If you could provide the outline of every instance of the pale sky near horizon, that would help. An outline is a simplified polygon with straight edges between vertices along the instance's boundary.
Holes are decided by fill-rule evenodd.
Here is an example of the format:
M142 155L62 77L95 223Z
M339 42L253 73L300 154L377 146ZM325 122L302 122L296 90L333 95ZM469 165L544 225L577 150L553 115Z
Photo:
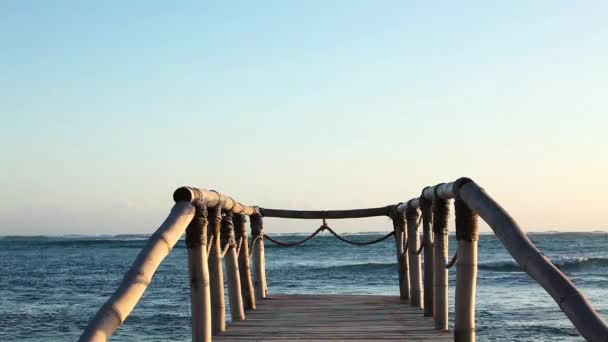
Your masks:
M287 2L283 1L166 2L162 1L0 1L0 235L152 233L172 207L172 191L183 184L222 191L247 204L294 209L341 209L392 204L417 196L423 187L467 176L476 180L528 230L606 230L605 201L608 191L608 1L498 1L494 2L322 1ZM387 219L329 222L340 231L389 230ZM268 220L267 230L274 232L313 231L321 222Z

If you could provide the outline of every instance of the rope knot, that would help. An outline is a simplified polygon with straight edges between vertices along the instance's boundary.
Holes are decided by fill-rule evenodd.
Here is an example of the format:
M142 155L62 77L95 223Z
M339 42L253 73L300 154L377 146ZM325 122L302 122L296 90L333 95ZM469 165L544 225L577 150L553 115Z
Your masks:
M193 248L197 246L206 245L207 243L207 234L208 215L207 208L205 202L201 200L197 200L194 204L195 209L195 213L194 217L187 227L186 232L186 242L187 248Z

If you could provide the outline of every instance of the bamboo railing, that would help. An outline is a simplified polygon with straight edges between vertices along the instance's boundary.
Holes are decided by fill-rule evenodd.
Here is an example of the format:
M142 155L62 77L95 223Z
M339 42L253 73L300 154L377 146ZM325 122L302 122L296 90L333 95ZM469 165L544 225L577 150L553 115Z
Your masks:
M470 179L462 178L454 182L424 188L420 196L400 204L368 209L321 211L280 210L246 206L218 192L186 187L177 189L174 194L175 205L166 219L152 236L137 257L116 291L99 310L81 335L80 341L107 341L129 315L150 283L157 268L185 231L190 279L193 341L211 341L212 336L226 330L222 262L226 267L231 315L233 320L246 319L245 312L256 308L256 301L264 300L268 293L265 266L264 243L268 241L285 246L294 246L304 243L325 230L344 242L359 245L374 244L394 235L399 275L400 299L424 310L424 316L433 316L437 330L448 330L448 270L454 263L456 267L456 280L453 340L460 342L476 341L475 315L478 253L478 217L482 218L491 228L497 238L516 261L554 300L584 338L594 342L608 342L608 327L596 311L571 281L537 249L511 216L481 188ZM362 218L373 216L389 216L393 223L393 232L379 239L363 243L347 240L327 226L326 219ZM264 234L263 217L322 219L324 224L307 238L295 243L283 243ZM452 199L454 201L457 248L456 255L448 263L448 221ZM246 229L247 215L251 224L251 240ZM424 273L420 260L424 259ZM422 238L419 228L422 223Z

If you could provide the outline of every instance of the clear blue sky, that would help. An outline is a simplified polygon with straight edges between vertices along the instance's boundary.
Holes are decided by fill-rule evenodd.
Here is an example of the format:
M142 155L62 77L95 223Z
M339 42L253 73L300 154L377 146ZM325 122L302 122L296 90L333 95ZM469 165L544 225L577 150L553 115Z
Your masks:
M0 1L0 234L143 233L154 231L172 204L172 190L184 184L220 190L248 204L288 208L347 208L386 205L415 197L424 186L468 176L477 180L529 230L587 230L608 228L605 218L608 166L608 1L410 2L402 1L225 1L221 2L111 1ZM334 223L342 231L389 230L388 220ZM319 222L269 221L270 231L302 231L315 229Z

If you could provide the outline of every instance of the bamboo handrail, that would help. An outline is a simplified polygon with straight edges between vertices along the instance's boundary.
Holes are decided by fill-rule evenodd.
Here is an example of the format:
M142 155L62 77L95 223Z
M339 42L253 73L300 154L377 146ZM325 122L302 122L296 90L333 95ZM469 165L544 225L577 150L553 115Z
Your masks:
M248 308L255 309L255 300L265 298L267 294L262 216L301 219L339 219L381 216L389 216L393 222L399 271L400 297L419 307L426 306L425 315L435 317L437 330L447 330L447 226L450 199L456 199L457 265L454 341L475 341L475 299L477 272L477 214L486 222L509 253L523 269L550 294L583 337L589 341L608 342L608 326L574 284L535 247L511 216L471 179L462 178L455 181L424 188L420 196L399 204L375 208L345 210L311 211L272 209L248 206L215 191L186 187L179 188L174 193L175 204L167 218L150 238L123 279L117 290L99 310L83 332L79 341L106 341L124 321L142 296L158 267L192 222L190 234L188 245L192 295L193 341L211 341L211 333L223 331L224 320L214 321L225 312L223 302L208 298L210 293L223 294L220 243L229 248L226 264L231 310L233 320L245 319L242 300L247 299ZM420 266L418 220L420 208L423 214L425 263L424 292L432 290L433 296L421 301ZM193 221L195 210L193 204L199 209L208 207L214 210L209 227L214 244L210 250L211 260L207 260L206 216ZM238 215L237 227L245 247L239 264L236 253L232 215ZM245 215L251 217L253 257L249 261ZM222 287L222 291L210 291L208 264L212 265L212 289ZM254 276L251 275L249 264L253 264ZM205 208L205 212L197 211L197 215L208 215ZM220 216L223 211L224 215L220 230ZM411 245L403 246L403 240Z
M195 211L192 203L198 202L209 207L221 206L225 210L236 213L250 215L258 213L258 209L254 207L243 205L230 197L215 191L187 187L183 187L176 190L173 196L176 203L163 223L148 240L145 246L138 255L115 292L98 311L80 336L79 341L107 341L120 326L132 311L149 285L159 265L170 252L183 234L194 216Z
M461 178L458 194L466 204L490 226L498 239L524 271L540 284L555 301L585 339L592 341L604 342L608 341L608 327L597 312L566 275L561 272L551 261L538 250L511 216L481 188L471 180Z
M391 211L394 206L390 205L388 206L373 208L358 209L346 210L329 210L325 211L321 210L295 210L277 209L259 208L261 215L265 217L287 218L294 219L342 219L359 218L381 216L390 216Z
M118 288L100 309L85 329L78 341L106 341L124 321L133 309L149 285L156 270L183 234L194 215L194 207L188 202L181 201L175 204L170 213L163 223L149 239L124 277Z
M207 207L214 207L220 205L224 211L230 211L235 214L252 215L258 212L258 208L241 204L232 198L213 190L208 190L189 187L181 187L176 189L173 195L175 203L183 201L193 203L196 201L201 201L207 205Z

